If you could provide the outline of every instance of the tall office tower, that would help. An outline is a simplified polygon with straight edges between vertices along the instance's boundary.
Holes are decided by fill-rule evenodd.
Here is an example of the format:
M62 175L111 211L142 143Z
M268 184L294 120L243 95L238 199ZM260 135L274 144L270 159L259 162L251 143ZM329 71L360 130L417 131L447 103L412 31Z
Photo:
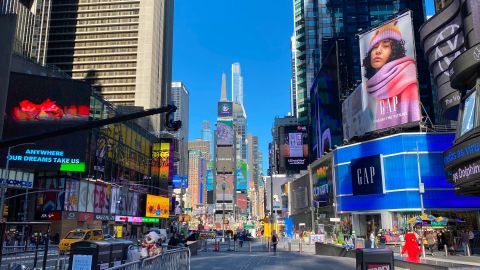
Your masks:
M171 70L172 58L173 28L173 0L112 0L108 1L98 0L65 0L61 1L52 1L52 9L48 40L47 63L56 65L75 79L81 79L90 82L105 99L116 105L132 105L147 108L156 108L170 103ZM151 118L151 129L157 133L163 126L158 115Z
M297 99L296 92L296 78L295 67L296 52L295 39L295 35L292 35L290 44L291 50L291 56L292 74L292 78L290 84L290 112L292 116L296 116L297 114L297 104L296 97Z
M345 87L342 91L342 95L348 94L361 80L361 63L357 33L379 25L398 12L405 9L412 9L414 29L419 29L425 20L424 0L388 0L338 1L328 0L324 1L308 0L294 0L295 57L296 55L295 70L297 105L297 115L302 123L308 120L310 108L308 100L310 99L310 89L325 57L336 38L341 38L345 40L345 53L343 62L347 71L342 83ZM433 98L436 94L432 90L427 64L422 57L417 57L418 77L422 104L432 119L435 113ZM415 33L417 56L421 51L418 32Z
M234 130L236 138L236 156L237 160L246 160L247 156L247 145L246 130L246 126L247 118L242 106L237 103L233 103L233 112Z
M190 177L189 179L189 186L192 182L192 188L188 187L192 193L192 198L194 198L195 206L199 204L206 205L207 193L207 189L206 182L208 163L210 159L210 142L199 139L188 142L189 156L189 161L193 160L194 164L189 165L189 177L192 172L193 174L194 180L190 181Z
M202 156L200 150L189 150L188 153L189 162L188 179L188 190L191 195L191 202L192 208L196 208L197 204L201 204L200 200L201 186L202 180L200 175L201 175L202 166L201 165Z
M258 190L259 182L259 174L258 166L259 168L258 160L259 152L260 154L258 147L258 137L253 135L249 133L248 136L248 156L249 178L250 182L251 180L250 186L252 186L257 190Z
M215 135L215 156L214 160L215 164L214 179L214 199L216 206L215 218L216 222L223 223L221 219L232 217L236 196L236 149L233 113L233 103L228 101L226 94L226 76L223 72L222 77L221 97L217 107L218 108Z
M201 139L204 141L208 141L210 144L210 156L213 156L214 150L214 146L212 138L212 131L210 126L210 122L207 120L203 120L202 122L201 135Z
M177 107L177 111L174 114L174 119L175 121L179 120L182 121L182 128L174 133L178 141L180 157L179 161L175 162L176 175L186 176L188 172L188 146L189 124L189 93L186 87L182 82L178 81L173 81L171 87L172 103Z
M39 0L35 1L29 0L5 0L0 2L0 14L17 14L17 19L16 32L14 44L14 52L17 54L35 61L40 64L45 64L45 54L47 46L47 41L50 18L50 10L52 0Z
M240 104L243 108L243 77L241 74L241 70L240 63L237 62L232 64L232 102Z

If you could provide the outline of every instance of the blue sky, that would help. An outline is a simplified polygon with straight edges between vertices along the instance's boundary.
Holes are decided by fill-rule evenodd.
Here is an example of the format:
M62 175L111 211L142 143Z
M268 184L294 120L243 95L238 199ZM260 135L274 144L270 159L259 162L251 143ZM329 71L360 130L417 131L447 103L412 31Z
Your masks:
M290 39L293 29L293 9L291 0L211 0L205 1L175 0L173 62L173 79L184 82L190 94L189 140L193 140L200 137L201 124L202 120L209 120L213 129L216 118L216 105L220 97L222 71L227 74L227 93L231 98L231 63L240 62L244 81L244 103L247 114L247 131L259 137L260 150L263 152L265 173L268 165L268 144L271 139L271 129L275 116L285 116L289 111L289 97L291 73L290 54ZM427 4L427 14L433 14L433 0L425 0Z

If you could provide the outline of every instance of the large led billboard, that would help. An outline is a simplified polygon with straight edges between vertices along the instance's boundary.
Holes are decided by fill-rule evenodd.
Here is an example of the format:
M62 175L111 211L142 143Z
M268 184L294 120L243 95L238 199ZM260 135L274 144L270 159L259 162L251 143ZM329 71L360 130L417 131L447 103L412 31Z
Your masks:
M235 191L234 186L234 175L228 174L217 174L216 179L216 201L233 201L233 196ZM223 188L223 184L225 181L225 191Z
M318 159L322 156L336 145L341 145L343 140L342 127L342 121L340 107L339 95L338 54L338 50L340 45L336 42L330 49L322 64L322 67L317 75L311 88L311 98L312 112L313 116L311 137L312 141L312 155Z
M217 173L221 173L226 172L230 173L234 172L235 168L235 163L234 148L230 146L228 147L219 147L221 146L217 147L216 168Z
M236 189L239 190L247 190L248 186L248 180L247 182L248 177L247 172L247 162L246 164L245 160L242 160L237 162L236 177Z
M231 120L218 120L217 123L216 136L217 134L216 141L217 145L233 145L234 141L234 134L233 121Z
M231 102L218 102L218 117L225 118L232 117L233 111L233 103Z
M83 82L67 79L63 79L15 73L11 73L8 92L3 133L3 139L10 139L48 132L80 124L89 120L91 90L89 85ZM63 136L36 141L32 144L27 144L11 148L9 167L14 168L33 169L51 171L85 171L85 161L88 133L84 131L70 134ZM6 159L7 149L2 151L2 160Z
M149 194L147 194L146 203L146 217L150 217L167 218L169 217L169 200L167 197L157 196Z
M306 126L300 125L296 125L294 126L282 126L278 128L279 140L280 144L279 149L280 149L279 170L280 173L284 173L285 171L294 172L298 172L303 169L307 169L309 152L308 149L308 131Z
M359 109L361 115L356 117L362 120L361 130L356 130L347 126L348 122L343 123L344 129L348 129L351 136L360 136L365 133L417 122L421 120L421 116L416 61L412 17L411 12L408 11L374 29L359 36L360 54L362 61L362 77L361 92L353 95L360 95L358 107L361 103L361 107L354 108L343 105L344 118L353 118L356 113L353 109Z
M313 184L313 190L312 207L323 207L327 206L332 205L333 201L333 177L332 162L332 158L325 158L321 163L317 165L312 167Z

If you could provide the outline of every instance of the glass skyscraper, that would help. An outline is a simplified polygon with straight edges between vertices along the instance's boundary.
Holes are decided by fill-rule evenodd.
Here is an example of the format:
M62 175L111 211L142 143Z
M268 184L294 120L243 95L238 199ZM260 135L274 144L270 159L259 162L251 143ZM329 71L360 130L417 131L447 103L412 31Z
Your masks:
M240 63L237 62L232 64L232 102L240 104L241 104L243 108L243 78L241 74L241 70Z

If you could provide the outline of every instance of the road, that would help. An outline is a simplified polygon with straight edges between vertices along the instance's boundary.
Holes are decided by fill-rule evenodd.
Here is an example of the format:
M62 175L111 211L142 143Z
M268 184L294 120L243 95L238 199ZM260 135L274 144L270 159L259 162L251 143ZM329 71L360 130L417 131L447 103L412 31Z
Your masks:
M251 253L245 252L222 252L218 253L208 252L199 252L198 256L191 257L191 270L204 270L202 269L215 270L231 269L246 270L263 269L288 270L293 269L316 270L320 269L325 270L355 270L355 260L350 258L330 257L307 254L302 254L291 252L279 251L276 255L266 252L255 252Z

